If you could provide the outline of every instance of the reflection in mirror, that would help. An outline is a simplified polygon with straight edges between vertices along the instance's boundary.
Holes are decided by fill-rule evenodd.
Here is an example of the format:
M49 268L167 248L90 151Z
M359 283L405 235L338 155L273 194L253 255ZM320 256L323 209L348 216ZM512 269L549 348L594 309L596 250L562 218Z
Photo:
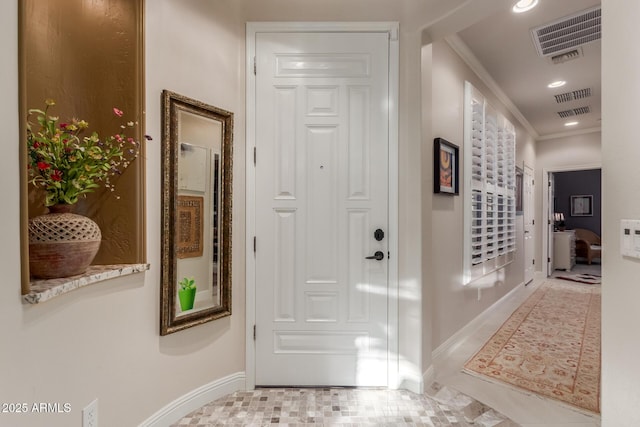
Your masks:
M168 91L163 91L164 122L163 127L163 218L161 320L161 334L164 335L231 314L231 235L232 141L233 113L219 109Z

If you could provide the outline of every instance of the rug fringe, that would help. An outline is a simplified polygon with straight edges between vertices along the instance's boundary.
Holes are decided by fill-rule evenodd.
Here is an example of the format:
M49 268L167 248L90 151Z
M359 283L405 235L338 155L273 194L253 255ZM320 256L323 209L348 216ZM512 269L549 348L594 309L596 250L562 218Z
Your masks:
M533 397L546 402L551 402L574 412L597 419L600 419L601 414L598 412L591 411L587 409L578 407L566 402L544 396L534 392L515 386L511 384L494 378L488 377L464 367L461 372L488 383L507 387L511 391L516 392L529 397Z

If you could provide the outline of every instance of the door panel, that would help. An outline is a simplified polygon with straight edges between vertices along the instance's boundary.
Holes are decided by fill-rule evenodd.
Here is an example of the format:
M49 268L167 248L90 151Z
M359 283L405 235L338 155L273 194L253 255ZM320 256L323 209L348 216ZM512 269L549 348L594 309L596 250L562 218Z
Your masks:
M374 230L388 230L388 56L389 42L387 33L258 33L256 37L256 236L256 385L340 385L383 386L387 384L387 330L388 280L387 239L375 240ZM383 260L365 259L377 251L385 255Z
M280 322L295 321L295 263L296 219L296 211L292 209L275 209L275 239L274 243L275 251L274 280L273 282L274 320Z
M524 248L525 270L525 285L533 280L535 269L534 261L535 253L534 255L535 248L534 244L535 240L534 233L535 233L534 220L535 208L534 204L535 202L534 197L535 193L534 188L534 174L532 169L525 165L523 177L524 191L523 197L524 207Z

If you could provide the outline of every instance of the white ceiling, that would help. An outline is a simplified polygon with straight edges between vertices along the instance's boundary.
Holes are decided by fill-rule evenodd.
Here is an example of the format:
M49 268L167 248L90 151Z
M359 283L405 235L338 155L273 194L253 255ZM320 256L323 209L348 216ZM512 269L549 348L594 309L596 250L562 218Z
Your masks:
M549 58L538 56L531 34L530 29L599 5L601 0L540 0L539 5L527 13L515 14L507 7L459 32L458 36L473 54L542 139L565 134L599 129L601 114L601 92L600 88L601 70L601 44L600 40L581 46L584 56L558 65L553 64ZM592 96L581 100L557 103L554 95L591 87ZM584 106L590 106L590 113L562 119L557 112ZM556 89L549 89L546 85L557 80L565 80L568 84ZM579 121L577 126L565 127L564 122Z

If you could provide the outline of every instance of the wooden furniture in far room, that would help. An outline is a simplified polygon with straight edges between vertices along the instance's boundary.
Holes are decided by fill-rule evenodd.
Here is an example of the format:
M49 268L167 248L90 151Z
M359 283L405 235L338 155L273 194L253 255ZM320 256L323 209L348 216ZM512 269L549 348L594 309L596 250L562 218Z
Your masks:
M576 256L576 234L574 230L568 230L564 231L558 231L554 232L554 268L568 271L572 269L575 264Z
M592 264L593 259L597 258L601 258L602 249L601 248L601 238L597 234L590 230L577 228L575 229L576 237L576 256L582 257L586 258L588 264Z

